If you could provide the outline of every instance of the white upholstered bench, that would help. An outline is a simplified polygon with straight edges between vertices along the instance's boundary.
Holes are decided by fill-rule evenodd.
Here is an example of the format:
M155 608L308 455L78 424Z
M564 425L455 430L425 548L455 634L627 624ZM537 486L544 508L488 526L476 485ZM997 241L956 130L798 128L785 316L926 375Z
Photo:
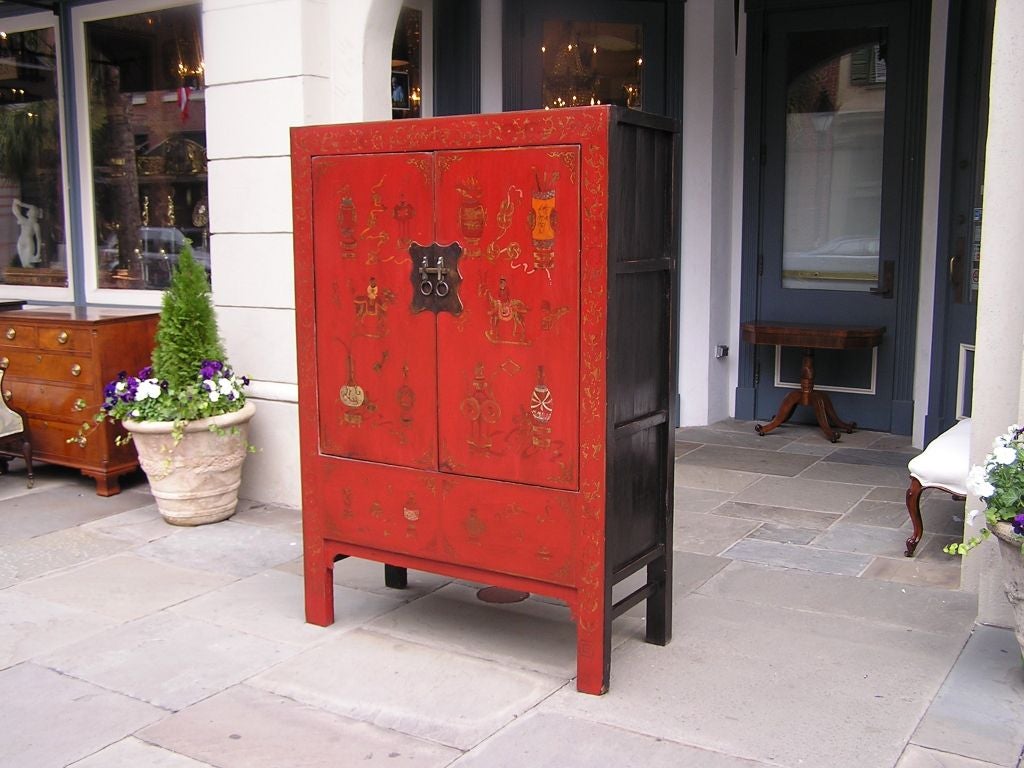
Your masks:
M967 418L960 421L930 442L923 452L907 463L912 478L906 494L906 505L914 528L913 535L907 539L905 555L911 557L923 534L923 526L920 509L920 498L924 489L936 488L951 494L958 500L967 498L966 480L970 467L970 450L971 420Z

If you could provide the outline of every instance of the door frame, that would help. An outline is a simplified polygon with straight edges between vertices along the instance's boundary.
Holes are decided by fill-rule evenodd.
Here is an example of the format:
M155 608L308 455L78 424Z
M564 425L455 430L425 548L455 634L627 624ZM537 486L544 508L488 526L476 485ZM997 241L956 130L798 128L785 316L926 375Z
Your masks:
M765 101L768 31L774 13L903 2L908 8L908 56L906 118L904 127L902 169L904 184L900 204L899 251L912 257L897 259L894 283L897 305L896 329L888 329L885 342L894 344L891 433L912 434L914 410L913 390L921 235L931 0L746 0L746 53L741 256L740 322L758 319L760 298L758 275L763 224L764 161L766 154ZM744 343L740 349L734 414L740 419L755 419L756 347Z
M966 174L975 177L984 152L981 115L983 110L986 125L989 107L987 95L988 76L981 84L974 68L990 67L993 18L987 0L950 0L947 28L947 40L940 157L938 218L936 238L937 248L931 355L931 371L924 427L924 444L950 427L959 416L955 409L956 393L950 368L960 370L959 354L953 354L951 338L956 332L952 327L952 300L947 267L956 234L956 216L964 211L960 187L964 174L957 167L964 145L970 147L971 165Z

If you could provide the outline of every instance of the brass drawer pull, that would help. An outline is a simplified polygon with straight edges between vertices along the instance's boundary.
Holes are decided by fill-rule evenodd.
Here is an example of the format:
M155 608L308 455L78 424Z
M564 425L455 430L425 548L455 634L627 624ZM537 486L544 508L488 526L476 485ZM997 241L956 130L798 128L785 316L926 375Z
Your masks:
M62 330L58 335L57 338L58 343L63 345L67 343L70 337L67 331Z
M0 369L5 370L9 367L9 358L4 357L0 359Z
M14 340L17 334L16 329L12 327L9 327L6 332L6 338L9 340Z
M76 363L71 366L70 371L72 375L76 377L80 375L82 371L81 365Z

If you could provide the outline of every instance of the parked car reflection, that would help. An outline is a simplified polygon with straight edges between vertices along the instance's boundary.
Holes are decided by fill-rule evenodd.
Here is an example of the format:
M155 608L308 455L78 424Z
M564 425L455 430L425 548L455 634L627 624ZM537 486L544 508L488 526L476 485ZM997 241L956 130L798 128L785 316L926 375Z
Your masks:
M785 252L783 256L783 288L855 291L867 291L878 284L879 242L877 237L844 236L831 239L820 246L806 251Z
M186 240L186 236L180 229L172 227L140 227L139 232L139 255L143 280L148 288L166 288L170 282L170 276ZM109 271L115 270L122 261L119 254L116 235L110 235L105 243L100 246L100 264ZM207 249L198 247L193 241L192 248L193 259L204 267L209 279L211 271L210 255Z

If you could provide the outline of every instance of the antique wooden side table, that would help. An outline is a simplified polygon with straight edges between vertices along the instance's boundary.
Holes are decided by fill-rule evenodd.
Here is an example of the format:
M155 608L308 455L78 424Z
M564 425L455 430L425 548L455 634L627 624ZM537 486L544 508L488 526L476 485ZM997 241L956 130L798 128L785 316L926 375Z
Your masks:
M741 324L742 340L755 344L803 348L800 389L792 392L784 398L772 420L766 425L756 424L755 429L762 437L788 420L798 405L809 406L813 408L819 427L826 438L832 442L839 441L840 433L833 429L833 425L850 434L856 429L856 423L843 421L838 416L827 392L814 388L814 349L835 349L842 350L872 348L878 346L886 327L850 327L835 325L811 325L784 323L746 322Z

